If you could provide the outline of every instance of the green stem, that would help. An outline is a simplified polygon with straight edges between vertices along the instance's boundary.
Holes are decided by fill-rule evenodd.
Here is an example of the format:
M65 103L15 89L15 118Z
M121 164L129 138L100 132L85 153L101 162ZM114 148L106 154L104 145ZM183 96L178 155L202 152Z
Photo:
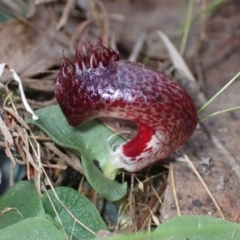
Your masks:
M198 20L199 20L200 17L204 14L211 13L215 10L222 5L228 1L226 0L215 0L211 2L207 5L206 9L201 10L192 20L191 24L192 22L192 24Z
M211 114L205 117L202 118L197 122L201 123L210 118L213 116L223 113L232 111L240 109L240 106L235 106L237 107L233 107L218 111Z
M185 51L187 39L188 37L191 24L192 15L194 4L194 0L189 0L187 15L186 22L183 33L183 35L180 48L180 54L183 55Z
M117 167L110 161L104 166L101 166L103 173L104 176L110 179L114 180L120 169L119 168L115 168Z
M240 72L238 72L225 86L221 89L209 100L198 110L198 114L200 114L212 101L216 98L228 87L240 76Z

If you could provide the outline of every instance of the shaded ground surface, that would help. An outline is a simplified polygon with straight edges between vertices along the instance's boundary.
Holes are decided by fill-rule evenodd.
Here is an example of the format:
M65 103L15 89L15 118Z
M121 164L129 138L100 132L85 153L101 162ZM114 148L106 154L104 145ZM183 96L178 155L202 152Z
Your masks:
M240 178L239 172L240 156L239 138L240 112L235 111L213 117L205 122L194 134L191 140L183 147L182 152L187 154L197 169L218 203L226 219L238 222L239 216L240 195L238 189ZM50 70L58 64L61 58L63 48L65 56L71 56L69 48L69 36L77 21L73 16L66 27L67 34L56 31L55 23L39 10L30 22L37 27L32 28L18 21L10 22L0 28L1 41L0 48L0 61L8 63L23 76L23 84L33 91L32 95L39 100L51 100L53 96L53 84L57 72L50 73L47 77L41 76L35 79L36 73L46 69ZM231 1L220 7L212 13L194 23L189 36L184 57L189 67L196 78L200 87L199 92L204 93L207 99L215 93L240 70L240 20L239 16L240 8L240 1ZM110 21L110 33L115 36L122 55L127 57L142 33L148 33L148 38L140 54L139 60L141 61L146 52L157 40L154 31L159 30L163 31L179 50L180 42L179 34L181 18L180 13L180 2L175 0L166 1L162 0L136 1L118 0L120 1L103 1L108 13L114 20ZM173 172L179 207L181 214L208 214L220 216L212 200L189 165L184 162L175 160L170 163ZM203 112L202 117L213 112L240 104L240 97L239 93L240 85L239 80L234 83ZM173 195L173 186L169 173L163 203L161 207L153 201L148 203L158 217L161 211L161 220L165 221L177 215L176 200ZM164 46L160 45L151 55L148 63L161 68L163 64L159 66L156 60L170 62ZM202 5L195 5L195 11L199 10ZM196 102L197 107L203 103ZM120 24L116 19L125 22ZM44 30L49 35L43 34ZM6 81L9 76L5 76ZM37 108L41 104L36 104ZM50 103L45 102L41 105Z

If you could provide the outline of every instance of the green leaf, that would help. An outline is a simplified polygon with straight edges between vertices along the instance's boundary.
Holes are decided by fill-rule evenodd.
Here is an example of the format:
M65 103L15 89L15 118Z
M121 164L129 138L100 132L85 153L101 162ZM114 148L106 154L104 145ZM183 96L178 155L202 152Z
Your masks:
M93 120L85 124L78 128L74 128L69 126L58 105L44 108L40 109L36 112L40 119L36 121L30 119L26 122L36 125L46 133L57 144L71 150L80 156L81 156L82 163L86 177L89 182L96 191L110 201L117 201L126 195L127 189L126 183L120 184L105 177L92 161L97 160L103 170L111 168L113 172L117 173L117 170L109 160L110 154L106 147L106 143L109 137L113 135L113 132L98 120ZM123 139L117 136L116 141L119 143L124 143Z
M94 162L86 160L82 155L82 163L85 174L86 177L89 182L90 185L94 187L94 189L107 199L107 200L112 201L117 201L126 195L127 191L127 183L120 184L105 177L93 163Z
M56 215L56 212L61 220L63 226L69 237L69 239L72 235L72 239L90 239L94 237L94 233L100 230L106 230L107 228L106 224L105 224L96 208L86 197L82 195L78 192L70 188L66 187L57 187L55 189L56 193L61 201L74 216L80 222L75 221L73 218L59 202L54 194L50 189L47 196L46 192L43 196L42 199L46 213L48 213L58 225L60 225L59 221ZM49 200L48 195L49 195L54 206L56 211L55 212ZM78 223L82 223L83 226Z
M224 240L228 239L235 240L240 240L240 225L238 224L227 221L217 218L209 216L182 216L173 219L161 225L156 229L154 234L159 236L153 239L157 240L159 239L163 240L167 239L176 240L182 239L199 240Z
M13 16L6 12L0 9L0 23L2 23L15 17L13 17Z
M45 217L45 212L42 203L41 199L35 187L31 182L25 181L20 181L8 190L4 195L0 197L0 213L1 211L0 220L0 230L8 226L27 218L36 216L41 217Z
M39 109L35 112L39 118L39 120L35 121L29 118L26 122L36 125L50 136L54 142L61 146L71 149L79 155L84 155L88 159L93 160L97 160L102 168L104 168L104 166L109 164L109 157L110 153L106 146L106 143L109 137L111 137L114 133L108 128L98 120L93 120L86 123L78 128L72 127L68 124L65 117L59 107L60 106L55 105ZM116 142L120 144L124 142L124 139L116 135Z
M227 221L217 218L209 216L195 216L183 216L172 219L167 222L162 224L153 232L147 232L127 233L123 235L110 237L108 240L144 240L148 239L155 240L229 240L240 240L240 225L238 224Z
M65 240L67 239L63 232L59 229L50 221L45 218L39 217L34 217L32 218L28 218L24 220L5 228L4 229L0 231L0 240L14 240L12 239L21 240Z
M27 3L31 1L21 0L22 1L16 0L11 0L7 1L0 1L1 2L2 2L0 10L0 23L16 18L16 14L19 15L20 15L25 18L29 13L29 9L30 11L31 4Z

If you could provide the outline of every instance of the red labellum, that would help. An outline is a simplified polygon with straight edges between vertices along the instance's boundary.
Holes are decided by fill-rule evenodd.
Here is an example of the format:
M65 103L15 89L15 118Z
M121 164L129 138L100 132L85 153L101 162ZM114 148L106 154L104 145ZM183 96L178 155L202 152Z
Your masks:
M125 169L129 171L138 171L154 162L167 157L187 140L193 132L196 126L198 119L196 109L192 100L185 90L176 83L161 73L151 68L141 64L120 59L119 53L105 47L100 42L95 45L90 45L90 52L82 54L77 50L74 64L66 58L63 59L55 86L55 94L62 111L66 117L69 124L73 126L78 126L94 118L103 117L114 117L131 120L136 122L138 126L138 133L134 138L121 146L117 151L112 154L111 159L117 167Z

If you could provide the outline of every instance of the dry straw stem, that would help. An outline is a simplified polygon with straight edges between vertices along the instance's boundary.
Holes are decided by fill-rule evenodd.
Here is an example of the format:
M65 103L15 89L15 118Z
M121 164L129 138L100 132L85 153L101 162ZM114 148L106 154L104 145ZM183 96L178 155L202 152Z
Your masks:
M134 61L132 62L136 61L141 50L145 41L146 41L146 37L147 37L146 33L142 33L140 37L138 39L134 45L132 52L128 59L130 61Z
M69 47L73 55L75 52L76 48L76 44L78 40L78 38L79 40L87 28L91 28L90 27L94 22L94 20L92 19L88 19L84 21L77 26L74 31L70 39L70 42Z
M12 135L9 130L1 116L0 114L0 129L2 133L4 141L5 142L0 142L0 146L6 147L5 148L5 152L6 156L10 159L13 164L13 168L15 165L15 159L13 155L11 150L14 146L14 143ZM12 179L10 179L10 182L12 182Z
M6 213L10 211L14 210L21 216L22 220L24 217L21 213L17 208L5 207L7 208L5 208L0 212L0 216L2 216Z
M7 63L1 63L0 66L0 77L1 77L5 68L8 68L11 73L12 71L13 77L13 78L18 84L20 93L22 100L23 103L25 107L27 112L29 112L32 116L33 120L38 120L38 116L34 113L27 100L23 89L22 82L19 76L15 71L15 70L10 67Z
M76 0L69 0L67 1L62 14L60 19L57 25L57 30L59 30L66 24L70 13L74 6L75 6Z
M53 209L55 213L59 223L66 238L67 240L68 238L68 237L63 225L60 217L58 214L58 213L52 201L52 200L49 195L47 189L46 189L44 184L42 184L42 186L48 198ZM46 173L44 172L45 175L49 182L50 184L50 181ZM55 194L57 195L52 185L50 185ZM58 200L58 195L57 198Z
M3 87L7 93L7 97L5 98L0 119L0 128L2 133L4 137L4 142L0 143L5 149L6 154L10 159L12 161L12 165L10 175L10 180L11 186L13 183L13 169L16 162L22 165L26 165L28 179L32 178L32 174L31 171L33 166L34 175L33 175L35 184L38 191L40 194L40 180L42 172L41 169L42 166L41 161L40 150L40 146L31 131L29 127L22 118L19 114L12 98L12 94L5 85L1 85L2 89ZM5 63L0 64L0 77L6 67L13 73L13 78L18 83L22 101L25 108L28 112L32 114L33 119L38 119L38 118L33 111L28 102L23 91L22 83L20 78L14 70ZM71 159L66 156L67 160L65 159L67 163L80 172L82 172L81 166ZM57 165L53 167L60 169L63 167ZM21 160L16 158L16 156L20 154ZM47 164L44 165L51 168L54 166ZM56 154L56 150L52 152ZM60 156L59 152L57 152Z
M157 225L155 213L157 211L158 207L158 206L162 204L162 201L160 197L163 193L167 185L167 181L165 180L166 181L162 182L158 188L158 190L155 189L151 183L149 192L151 193L155 193L151 196L152 195L147 195L147 199L151 197L151 200L147 202L147 206L148 206L143 214L142 213L139 222L138 220L137 230L143 230L146 225L147 222L152 219L156 225Z
M192 162L188 157L188 156L184 154L184 157L186 161L190 166L200 181L203 186L210 197L219 213L222 218L222 219L226 219L225 218L216 200L212 194L210 190L199 173Z
M98 27L99 27L102 38L103 44L108 47L109 47L109 20L107 11L103 3L99 0L89 0L90 4L92 7L92 12L96 19L97 19Z
M170 174L172 186L174 198L175 199L175 203L177 211L178 216L181 216L181 213L178 199L177 194L177 192L175 182L173 167L170 167Z
M2 133L4 138L4 143L0 143L2 145L5 147L5 152L11 161L12 162L10 170L10 176L9 180L11 187L13 184L13 169L16 162L21 165L26 165L27 169L27 174L29 180L31 176L31 165L34 170L35 184L37 189L40 193L39 181L41 173L41 164L39 150L37 150L38 147L33 137L31 139L28 134L32 135L31 131L17 111L11 96L12 95L9 91L7 87L3 85L0 85L5 91L7 96L4 101L1 113L0 123ZM21 160L16 157L16 156L20 156Z
M186 90L190 92L197 98L198 105L199 104L201 105L206 102L206 100L205 96L199 89L197 82L195 78L191 72L183 58L175 47L169 39L162 31L158 30L157 33L157 34L164 44L169 54L171 60L176 70L178 71L182 78L187 80L189 84L189 89Z
M157 33L157 34L164 44L166 48L167 49L174 66L179 72L181 75L182 76L186 77L189 81L196 81L193 75L189 69L187 65L180 54L172 43L169 39L162 31L158 30Z
M75 170L82 174L84 174L83 171L82 167L78 158L78 161L75 160L77 159L71 158L66 154L65 154L56 147L54 143L50 142L44 142L43 144L50 150L59 157L64 160L67 164L68 165L74 169Z
M129 202L129 215L131 219L131 230L135 232L137 231L136 216L136 204L135 193L134 195L135 191L134 187L135 185L135 174L133 174L135 173L131 174L131 183L130 187Z
M104 5L98 0L91 0L87 3L89 4L88 9L87 19L79 24L75 29L71 37L69 46L72 53L74 54L76 49L77 44L84 34L84 32L90 32L90 27L92 26L96 26L100 33L101 39L104 45L108 47L109 45L109 21L107 12Z
M119 207L118 212L118 219L117 224L115 230L115 231L119 231L117 230L121 229L121 227L126 225L128 222L129 221L125 219L125 215L129 206L128 202L127 204L125 204L122 202Z

